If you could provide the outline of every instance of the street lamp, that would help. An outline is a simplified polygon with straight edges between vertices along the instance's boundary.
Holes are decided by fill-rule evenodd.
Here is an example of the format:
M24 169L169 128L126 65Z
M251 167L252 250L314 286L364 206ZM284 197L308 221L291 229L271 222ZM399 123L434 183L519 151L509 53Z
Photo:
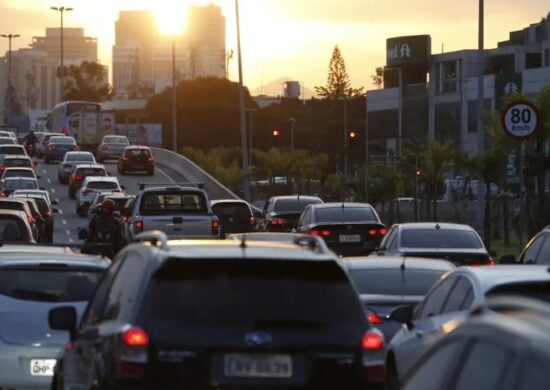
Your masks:
M289 121L291 125L291 152L293 152L295 143L294 140L295 140L294 135L294 126L297 121L295 118L291 117L290 116Z
M66 7L62 6L63 7L50 7L52 10L60 12L60 27L61 25L60 32L60 101L64 101L64 57L63 53L64 49L63 32L63 18L64 12L68 12L74 9L70 7Z
M9 40L8 61L8 73L7 77L8 81L7 82L7 86L11 86L11 70L12 50L12 38L16 38L21 36L18 34L1 34L0 36Z
M178 145L177 122L177 101L176 68L176 64L175 45L176 37L177 36L173 35L172 40L172 149L174 153L178 153Z

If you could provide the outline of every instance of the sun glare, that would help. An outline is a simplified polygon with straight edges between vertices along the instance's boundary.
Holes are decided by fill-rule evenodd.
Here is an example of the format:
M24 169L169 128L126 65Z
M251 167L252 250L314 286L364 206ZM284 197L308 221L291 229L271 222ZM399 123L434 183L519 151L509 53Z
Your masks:
M155 15L159 29L160 33L166 35L177 35L182 33L184 28L185 18L186 20L185 10L179 9L174 9L168 6L160 8L155 11Z

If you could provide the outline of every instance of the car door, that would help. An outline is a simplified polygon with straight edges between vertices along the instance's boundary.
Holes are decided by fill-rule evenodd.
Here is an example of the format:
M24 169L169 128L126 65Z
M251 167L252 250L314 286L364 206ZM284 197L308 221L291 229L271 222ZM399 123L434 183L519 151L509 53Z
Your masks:
M302 213L297 222L295 230L299 233L307 233L309 229L309 224L311 224L311 213L312 215L311 207L308 205Z
M439 316L451 291L458 280L457 276L449 276L437 284L425 298L417 308L414 318L412 322L412 326L404 325L395 335L390 344L390 348L394 354L397 372L400 377L406 372L420 355L433 341L433 335L437 333L440 322Z
M548 234L540 233L531 240L526 246L519 259L519 263L530 264L536 263L541 248L545 241L549 241L547 238Z
M96 370L95 366L94 344L98 335L98 327L103 319L103 315L109 292L115 278L124 261L119 260L111 266L98 286L94 296L82 318L80 326L72 350L68 351L64 361L65 365L64 367L65 377L63 381L67 388L80 388L83 383L89 388L93 387L92 385L95 375Z

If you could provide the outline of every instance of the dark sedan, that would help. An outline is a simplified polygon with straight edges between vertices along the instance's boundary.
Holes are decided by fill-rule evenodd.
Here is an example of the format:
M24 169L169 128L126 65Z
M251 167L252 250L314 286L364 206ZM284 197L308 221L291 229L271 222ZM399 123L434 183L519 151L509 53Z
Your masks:
M261 217L262 221L258 226L258 231L269 232L291 232L294 227L300 215L306 206L310 204L324 203L320 198L313 196L290 195L284 196L275 196L266 201Z
M365 203L335 202L334 203L312 204L305 208L296 225L296 232L323 237L328 247L341 256L351 256L368 255L377 247L386 232L386 227L381 221L376 211L371 205Z
M64 157L65 153L69 151L75 151L79 150L79 149L74 138L66 136L52 136L49 140L48 145L44 153L44 162L48 163L52 161L61 161Z

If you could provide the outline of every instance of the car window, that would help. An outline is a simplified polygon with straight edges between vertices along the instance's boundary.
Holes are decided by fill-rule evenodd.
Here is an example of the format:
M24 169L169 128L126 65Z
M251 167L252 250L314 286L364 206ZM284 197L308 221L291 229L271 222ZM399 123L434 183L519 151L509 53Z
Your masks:
M378 220L373 210L369 207L360 208L360 207L347 208L343 207L323 207L315 210L315 219L319 222L360 222L364 221L369 222L377 222Z
M35 176L33 172L32 171L24 170L8 170L4 173L3 177L5 178L12 177L29 177L34 178Z
M37 182L34 180L17 179L14 179L10 180L5 180L3 188L8 189L37 189L38 187Z
M397 229L398 230L395 226L391 228L390 228L387 234L385 235L380 243L380 248L384 248L388 249L391 243L391 241L397 233Z
M439 270L424 270L408 269L403 272L399 269L359 269L355 268L349 270L351 278L360 294L393 295L404 295L408 296L412 295L421 296L425 295L428 291L439 279L447 271Z
M113 144L129 144L129 142L127 138L125 137L121 137L114 136L110 137L106 137L105 136L104 143Z
M168 215L176 213L206 213L208 210L205 197L201 192L164 191L162 192L156 192L152 191L144 194L142 200L140 207L140 212L144 215Z
M433 228L427 229L418 229L403 229L401 236L401 246L409 248L460 248L464 249L468 248L473 249L478 249L483 248L483 244L474 231L454 229L437 229Z
M464 348L464 343L457 341L453 341L444 344L431 352L425 359L408 374L408 378L403 385L402 390L440 390L448 388L447 384L450 379L461 354Z
M522 258L523 263L531 262L535 262L538 258L538 254L543 244L546 239L547 234L540 234L533 239L528 245Z
M457 277L449 277L444 280L434 289L430 293L425 299L421 305L421 308L419 313L418 318L425 318L434 315L440 314L447 297L457 280Z
M22 158L10 158L4 160L3 165L7 167L17 166L24 167L31 167L32 165L31 161L30 159Z
M94 161L94 159L92 155L88 154L70 154L68 155L67 156L66 161L90 161L90 162Z
M90 300L103 273L101 269L90 270L52 269L45 268L41 269L24 267L26 268L16 268L0 269L0 294L12 298L21 300L45 302L71 302L86 301Z
M99 181L95 182L89 182L86 187L90 189L107 190L119 189L118 183L109 181Z
M311 208L307 207L306 208L301 215L298 222L296 226L303 226L307 225L311 223Z
M131 157L146 157L150 156L150 154L149 150L145 149L126 149L125 154L126 156Z
M229 203L218 203L212 206L213 211L220 219L224 219L232 217L240 221L249 222L252 215L250 208L246 204L242 203L231 202Z
M454 390L469 390L473 389L496 390L503 388L502 378L505 374L508 367L508 363L513 356L513 351L501 345L488 341L480 340L475 343L471 349L458 375ZM490 361L490 369L486 366Z
M76 175L87 176L106 176L106 173L104 169L100 168L78 168L75 172Z
M510 283L499 285L487 291L486 296L488 297L502 295L518 295L534 299L541 300L550 304L550 282L542 281L530 281L532 282Z
M543 242L540 250L538 254L535 259L535 262L539 264L546 264L550 263L550 238L545 234L546 238L544 242Z
M469 305L473 299L473 288L472 284L467 277L462 276L458 280L448 297L443 310L443 313L465 310L469 309Z
M73 138L69 137L59 137L55 136L57 137L51 137L49 141L50 144L76 144L75 140Z

